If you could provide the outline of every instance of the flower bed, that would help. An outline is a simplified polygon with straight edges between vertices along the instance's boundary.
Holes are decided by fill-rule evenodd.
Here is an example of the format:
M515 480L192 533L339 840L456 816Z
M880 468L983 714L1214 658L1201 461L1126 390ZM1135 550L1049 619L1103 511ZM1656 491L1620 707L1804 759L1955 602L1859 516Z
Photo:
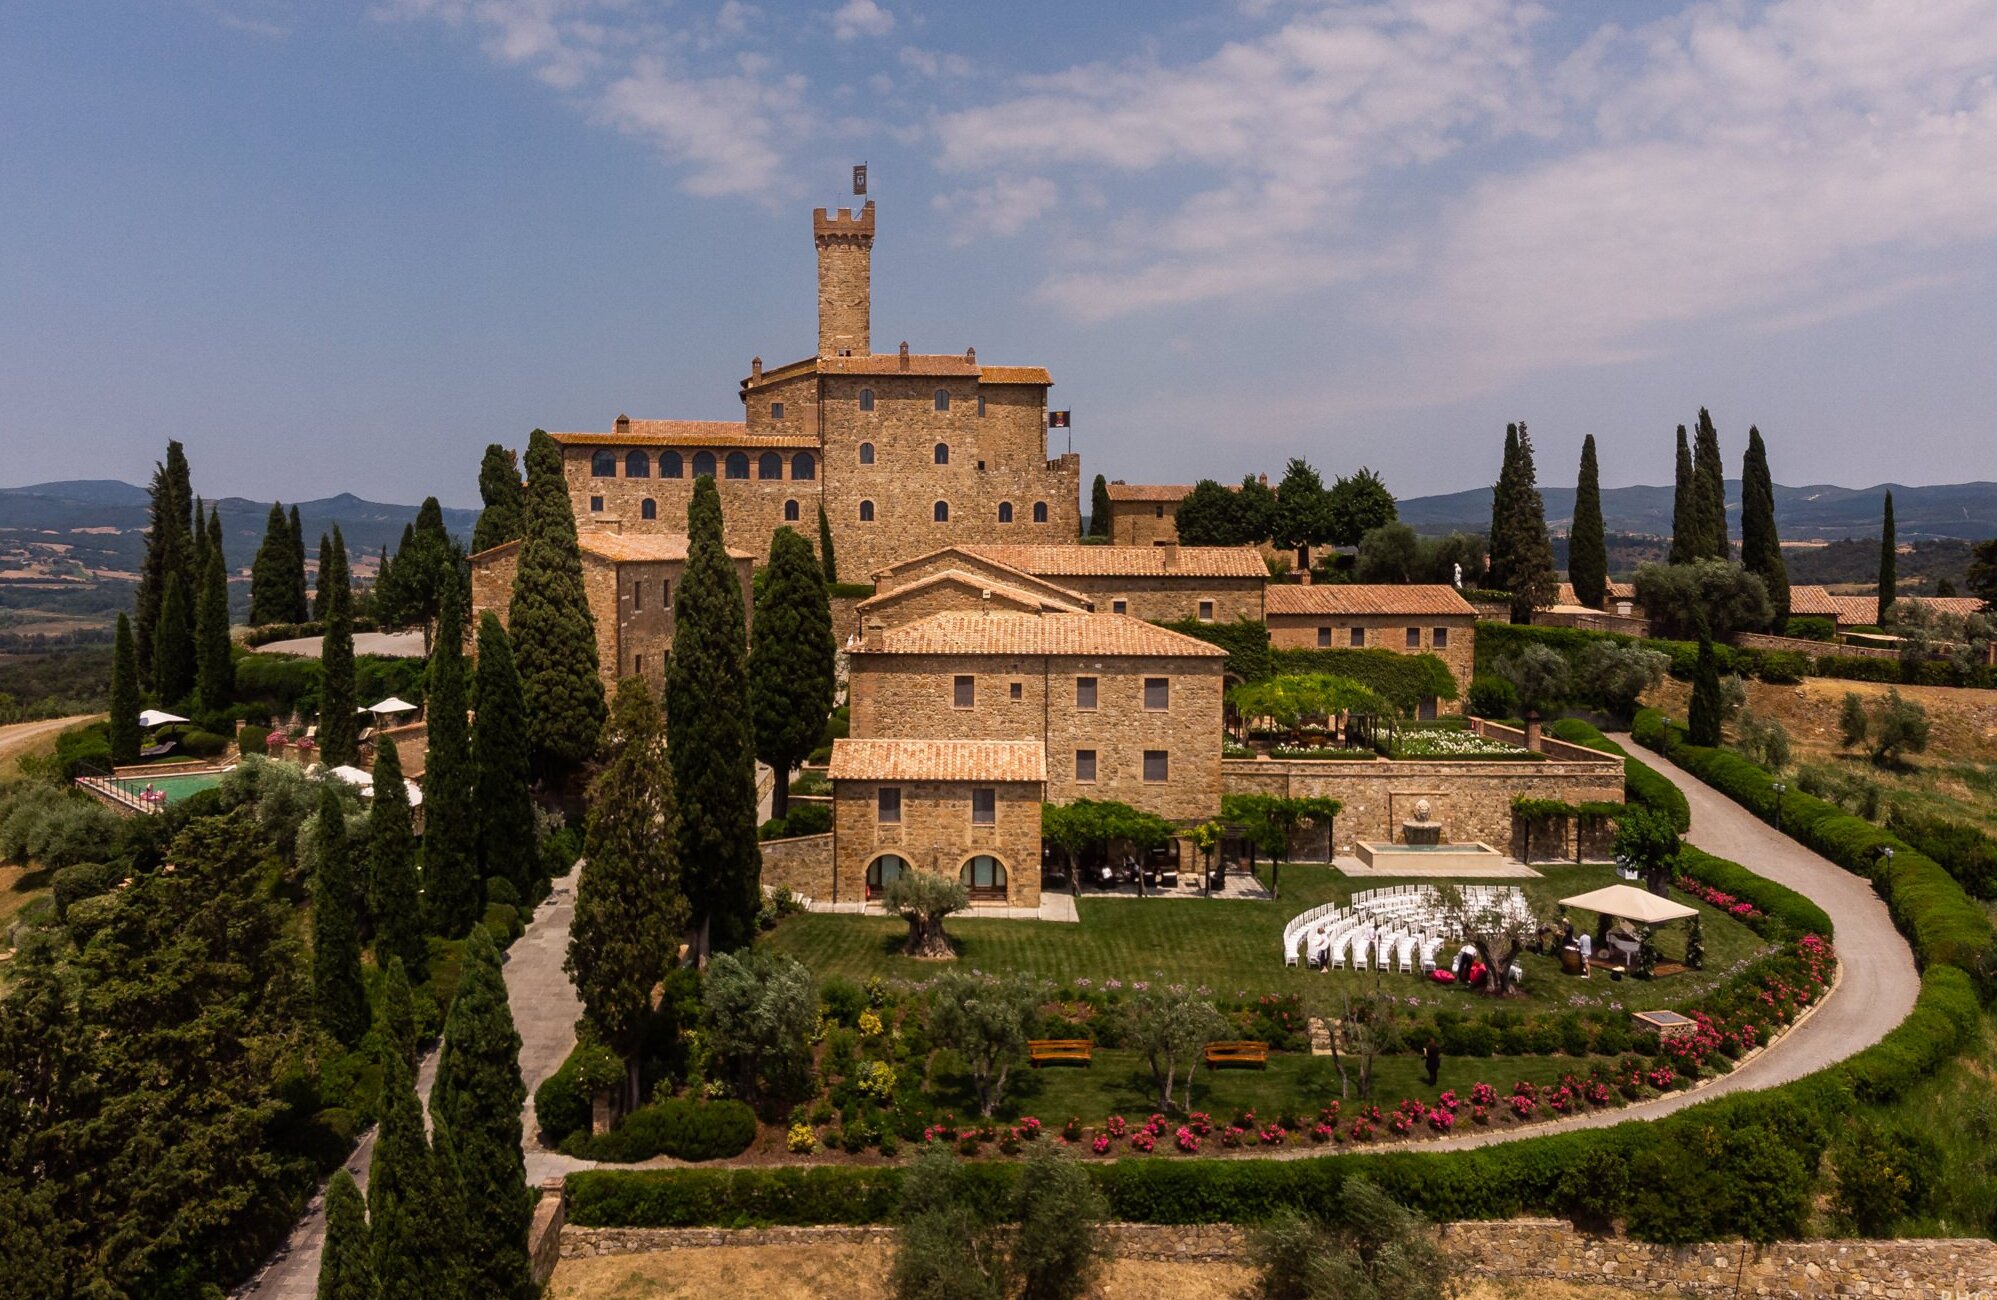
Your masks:
M1391 741L1390 756L1397 759L1493 760L1540 761L1544 755L1471 732L1431 729L1400 731Z

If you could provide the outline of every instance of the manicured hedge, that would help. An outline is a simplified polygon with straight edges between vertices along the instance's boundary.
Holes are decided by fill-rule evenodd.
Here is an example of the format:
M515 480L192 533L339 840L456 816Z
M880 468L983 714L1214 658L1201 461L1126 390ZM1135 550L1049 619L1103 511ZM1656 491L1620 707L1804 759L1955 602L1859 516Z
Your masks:
M1969 825L1907 811L1895 805L1888 817L1888 829L1925 854L1939 862L1971 894L1982 899L1997 898L1997 839Z
M1229 622L1212 622L1189 619L1156 622L1158 626L1219 646L1228 652L1226 671L1244 681L1262 681L1276 674L1267 625L1264 621L1242 618Z
M1377 648L1345 648L1331 649L1297 648L1270 651L1276 673L1323 673L1355 680L1412 714L1423 699L1457 700L1458 686L1444 661L1432 654L1408 654Z
M1776 919L1794 935L1816 934L1828 939L1833 939L1832 920L1823 909L1799 892L1760 876L1733 862L1710 854L1688 844L1681 846L1676 863L1678 871L1714 888L1736 896Z
M562 1144L563 1153L585 1159L618 1163L633 1163L661 1155L694 1162L738 1156L754 1141L758 1127L755 1114L747 1105L737 1100L704 1101L676 1098L638 1108L623 1119L610 1133L594 1136L579 1131Z
M1792 791L1781 797L1781 817L1785 832L1845 868L1871 880L1922 962L1957 965L1983 981L1997 974L1997 939L1988 916L1941 865L1889 832L1810 795ZM1654 748L1765 820L1774 819L1777 798L1770 773L1734 753L1690 745L1681 729L1652 710L1641 710L1632 731L1638 741ZM1892 849L1890 864L1883 852Z
M1975 985L1967 973L1952 966L1936 965L1926 971L1914 1011L1889 1036L1844 1064L1842 1070L1859 1100L1875 1103L1890 1102L1959 1053L1981 1033L1981 1008Z
M1558 739L1603 752L1622 756L1625 761L1625 799L1668 816L1682 835L1690 826L1689 804L1683 793L1667 779L1608 739L1596 728L1582 719L1564 718L1547 725L1546 732Z

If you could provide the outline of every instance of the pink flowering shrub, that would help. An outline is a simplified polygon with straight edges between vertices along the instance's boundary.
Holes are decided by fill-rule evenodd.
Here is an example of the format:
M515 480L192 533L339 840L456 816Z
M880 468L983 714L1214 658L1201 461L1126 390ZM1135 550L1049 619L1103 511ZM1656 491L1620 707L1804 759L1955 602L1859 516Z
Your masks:
M1149 1153L1154 1150L1156 1143L1154 1135L1147 1129L1141 1129L1131 1135L1130 1144L1133 1149L1141 1153Z
M1120 1139L1125 1135L1127 1126L1124 1118L1120 1115L1113 1115L1107 1120L1104 1131L1113 1139Z
M1221 1137L1222 1145L1227 1148L1238 1148L1242 1146L1245 1133L1243 1129L1235 1125L1231 1125L1222 1131Z
M1280 1125L1272 1123L1261 1130L1259 1134L1259 1139L1263 1145L1281 1145L1286 1139L1287 1133Z
M1189 1126L1182 1126L1177 1129L1176 1138L1176 1143L1180 1151L1189 1154L1197 1154L1200 1148L1200 1139Z
M1095 1155L1106 1155L1112 1147L1111 1138L1105 1133L1100 1133L1095 1136L1091 1145Z
M1471 1099L1474 1105L1481 1107L1490 1107L1496 1103L1497 1097L1495 1088L1488 1083L1480 1082L1473 1085Z

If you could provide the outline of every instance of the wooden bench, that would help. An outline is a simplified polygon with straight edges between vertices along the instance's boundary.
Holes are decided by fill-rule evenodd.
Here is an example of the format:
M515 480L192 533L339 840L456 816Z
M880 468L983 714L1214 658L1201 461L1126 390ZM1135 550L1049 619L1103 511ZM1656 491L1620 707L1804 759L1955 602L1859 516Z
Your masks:
M1094 1044L1088 1039L1052 1039L1048 1040L1029 1040L1029 1052L1031 1064L1036 1067L1048 1062L1078 1062L1086 1065L1092 1062Z
M1210 1066L1231 1065L1251 1065L1266 1068L1269 1050L1268 1043L1260 1041L1212 1041L1206 1046L1205 1059Z

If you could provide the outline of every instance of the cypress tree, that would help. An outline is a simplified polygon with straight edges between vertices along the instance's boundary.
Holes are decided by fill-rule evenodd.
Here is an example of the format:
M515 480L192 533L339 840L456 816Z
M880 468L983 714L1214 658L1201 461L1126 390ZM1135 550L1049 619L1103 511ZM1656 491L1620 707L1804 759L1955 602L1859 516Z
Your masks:
M483 509L474 527L472 549L475 554L524 536L523 490L515 454L503 445L495 443L486 447L481 463L478 478Z
M281 621L303 623L310 617L309 594L306 580L305 545L298 505L294 504L289 510L287 532L291 547L291 559L286 586L292 604Z
M533 432L526 459L528 479L526 529L519 555L508 620L526 713L530 755L537 774L556 783L589 759L595 748L607 712L599 670L596 635L585 592L573 510L564 475L560 448L544 431Z
M1780 633L1787 623L1790 606L1790 587L1777 531L1772 476L1768 464L1766 447L1757 427L1750 427L1742 474L1741 560L1744 567L1764 579L1773 609L1772 629Z
M1491 583L1505 590L1517 548L1513 535L1518 471L1518 426L1514 423L1507 426L1499 476L1492 489L1492 517L1488 535L1488 564Z
M1699 412L1694 443L1694 496L1696 509L1700 519L1700 538L1703 548L1698 558L1728 559L1731 551L1725 504L1724 468L1716 429L1707 409L1702 407Z
M1522 421L1507 426L1505 464L1493 493L1493 520L1491 530L1491 579L1511 594L1511 616L1514 623L1529 623L1534 609L1551 605L1555 589L1551 542L1546 527L1543 500L1537 486L1529 432Z
M274 503L267 518L266 530L252 563L249 621L252 626L289 622L295 603L290 587L294 551L287 518L281 503Z
M311 611L312 621L323 621L327 612L329 593L335 575L329 569L332 553L332 545L329 537L322 532L318 550L319 563L314 584Z
M689 552L675 607L675 642L666 681L668 748L680 810L679 858L694 919L703 926L707 947L723 951L746 945L753 937L755 916L760 904L760 854L756 837L756 795L745 648L746 632L739 580L724 547L721 503L711 476L696 480L689 508Z
M821 500L818 511L819 543L819 554L822 558L821 569L824 584L837 583L837 567L833 539L827 515Z
M321 553L320 586L326 597L325 626L322 638L322 680L318 743L322 759L328 766L351 765L358 759L358 696L353 645L352 602L343 537L335 524L329 550Z
M357 904L359 896L341 798L329 782L321 792L316 840L317 859L312 886L313 909L312 926L314 1002L321 1027L349 1048L359 1042L368 1028L369 1015L361 968L361 940Z
M1692 744L1707 747L1717 747L1722 741L1722 705L1717 659L1711 637L1702 636L1699 641L1698 656L1688 714L1688 735Z
M627 1066L627 1101L636 1101L644 1031L652 1013L652 990L669 970L688 911L675 852L677 817L673 775L663 743L658 708L641 678L621 681L605 738L604 765L591 788L582 867L565 969L573 978L587 1020L602 1041L620 1054Z
M378 1294L365 1203L351 1175L344 1168L337 1170L329 1182L326 1194L326 1227L316 1294L318 1300L375 1300Z
M190 598L186 582L178 571L168 575L153 640L153 682L156 695L164 704L182 702L195 688L197 675L196 649Z
M1110 534L1111 504L1104 475L1097 473L1092 486L1088 535L1108 538Z
M1570 536L1569 576L1579 603L1598 610L1603 607L1607 593L1608 564L1604 523L1602 515L1596 443L1592 434L1584 438Z
M524 707L509 637L494 611L487 610L481 617L475 678L475 719L471 736L479 830L478 859L482 876L508 879L524 899L529 893L538 864L535 855L535 817L532 799Z
M398 958L390 958L384 972L376 1035L380 1042L392 1048L407 1066L413 1068L417 1060L418 1034L414 1016L413 994L403 963Z
M109 707L109 735L111 758L114 764L138 763L141 747L141 730L138 718L140 710L140 692L136 651L130 618L120 612L115 632Z
M1705 553L1701 538L1702 518L1695 506L1694 465L1686 428L1681 424L1677 428L1672 540L1668 558L1670 564L1690 563Z
M226 566L220 536L219 513L211 516L210 540L205 547L200 590L196 610L195 628L198 694L203 709L212 713L226 709L233 698L235 670L231 652L229 603Z
M192 501L190 470L181 443L169 440L164 463L157 463L150 486L149 529L135 605L136 656L142 673L158 689L154 674L158 665L156 639L170 579L177 574L190 591L194 580L189 514Z
M373 1266L383 1300L454 1300L461 1292L456 1285L456 1243L452 1238L443 1182L424 1129L423 1111L414 1090L412 1069L392 1049L383 1051L382 1116L376 1142L367 1193Z
M421 984L427 977L427 950L422 921L422 905L417 880L411 811L396 744L392 737L377 738L369 826L369 908L374 920L376 958L378 965L386 955L401 959L410 981Z
M457 1176L463 1232L461 1255L469 1275L470 1296L530 1300L536 1293L526 1244L532 1202L525 1182L521 1116L526 1095L518 1060L521 1044L510 1009L499 953L485 927L476 927L465 945L462 976L445 1021L436 1077L429 1101L440 1150L448 1150Z
M1897 553L1893 498L1892 492L1885 493L1878 581L1878 602L1875 622L1879 627L1885 627L1897 595Z
M781 526L773 535L770 564L757 588L748 665L749 698L755 734L756 755L776 773L772 808L774 818L787 817L789 775L817 745L834 702L836 686L836 646L825 583L807 542L791 528Z
M423 780L426 812L422 854L425 903L432 927L449 938L463 935L479 918L480 882L478 871L478 810L468 717L469 705L463 647L462 601L455 581L445 591L429 664L427 750Z

